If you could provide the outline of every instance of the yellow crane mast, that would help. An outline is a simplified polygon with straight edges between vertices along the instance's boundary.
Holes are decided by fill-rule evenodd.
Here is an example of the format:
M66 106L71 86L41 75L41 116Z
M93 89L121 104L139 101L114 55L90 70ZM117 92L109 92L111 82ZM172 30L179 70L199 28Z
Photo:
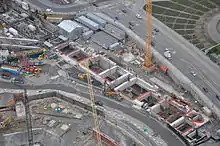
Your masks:
M91 80L91 76L88 72L87 74L88 86L89 89L90 99L92 110L93 117L94 121L94 127L97 132L97 135L96 135L98 142L98 146L102 146L101 134L100 133L99 124L97 116L97 112L96 110L94 98L94 94Z
M151 49L152 33L152 0L146 0L146 22L147 32L146 47L145 62L144 66L145 65L148 68L152 66L151 57Z

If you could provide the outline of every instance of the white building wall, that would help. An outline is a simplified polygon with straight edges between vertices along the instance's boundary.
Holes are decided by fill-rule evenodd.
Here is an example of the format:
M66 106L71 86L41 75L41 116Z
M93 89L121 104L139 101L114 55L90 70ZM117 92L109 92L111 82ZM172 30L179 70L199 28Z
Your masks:
M161 112L161 109L160 104L155 104L154 106L150 107L150 110L155 113L157 114L157 113Z

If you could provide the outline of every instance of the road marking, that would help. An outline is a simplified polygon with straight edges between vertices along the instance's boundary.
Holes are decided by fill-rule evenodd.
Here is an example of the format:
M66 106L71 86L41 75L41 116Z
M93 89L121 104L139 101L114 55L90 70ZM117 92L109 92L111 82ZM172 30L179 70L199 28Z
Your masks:
M213 91L217 93L220 94L216 88L212 85L210 81L208 81L208 80L203 74L200 70L201 69L196 68L194 65L187 61L183 59L179 59L189 65L195 70L196 70L198 76L199 73L199 76L204 80L200 80L205 82L203 83L205 83L213 90L215 90ZM210 95L212 96L213 95L209 94ZM216 84L215 82L214 84Z

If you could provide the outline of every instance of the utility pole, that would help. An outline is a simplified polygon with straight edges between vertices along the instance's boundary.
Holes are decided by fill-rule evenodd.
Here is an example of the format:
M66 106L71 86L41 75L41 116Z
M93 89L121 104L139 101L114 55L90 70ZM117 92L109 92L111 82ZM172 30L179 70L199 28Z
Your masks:
M33 144L33 138L32 125L31 116L29 107L29 103L28 100L29 102L27 95L27 91L24 87L24 102L25 108L26 120L27 130L28 140L28 144L29 146L33 146L34 142Z

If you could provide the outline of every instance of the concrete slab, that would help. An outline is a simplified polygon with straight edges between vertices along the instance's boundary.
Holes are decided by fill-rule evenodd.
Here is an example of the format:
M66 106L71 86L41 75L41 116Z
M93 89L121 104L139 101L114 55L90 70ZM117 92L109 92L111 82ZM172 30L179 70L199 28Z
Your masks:
M17 118L21 119L25 118L26 114L25 113L25 107L23 102L22 101L18 101L16 104L15 108L16 112L16 114Z

